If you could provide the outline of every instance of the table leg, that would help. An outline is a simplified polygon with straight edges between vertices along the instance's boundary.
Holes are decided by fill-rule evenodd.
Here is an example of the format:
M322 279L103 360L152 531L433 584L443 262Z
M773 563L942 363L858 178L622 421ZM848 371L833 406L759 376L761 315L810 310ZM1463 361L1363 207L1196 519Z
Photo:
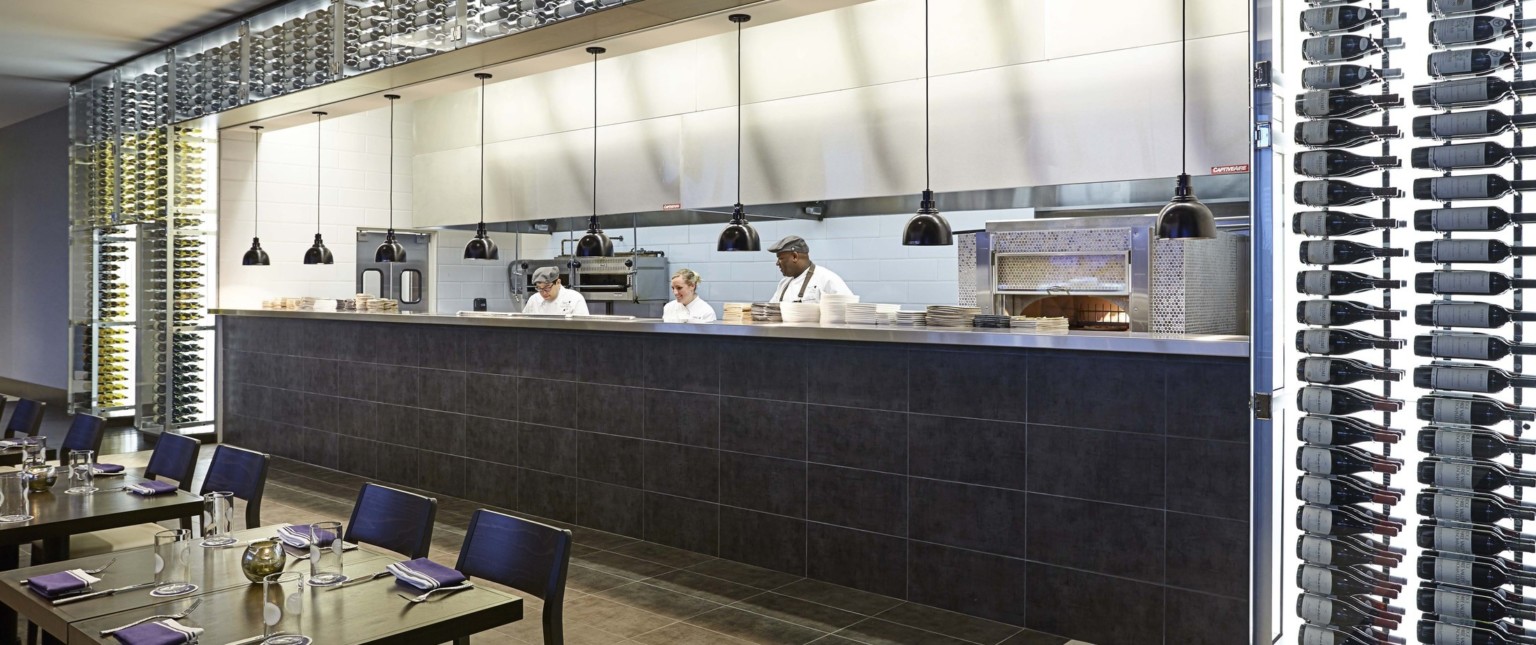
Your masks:
M14 645L18 642L17 635L18 624L16 611L9 606L0 606L0 645ZM19 546L13 545L0 546L0 570L12 570L19 567Z
M70 536L44 538L43 542L44 552L42 555L41 563L54 562L61 562L69 559L70 553ZM34 557L33 562L34 566L39 563L38 558Z

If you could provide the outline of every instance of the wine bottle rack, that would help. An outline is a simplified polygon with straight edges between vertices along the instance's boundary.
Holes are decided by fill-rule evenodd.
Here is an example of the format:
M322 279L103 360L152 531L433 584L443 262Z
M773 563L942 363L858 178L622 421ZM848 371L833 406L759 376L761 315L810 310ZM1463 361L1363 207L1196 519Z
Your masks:
M1295 643L1383 643L1403 623L1405 611L1397 605L1408 582L1392 574L1406 553L1392 542L1407 526L1393 512L1405 493L1392 485L1405 463L1392 452L1404 433L1393 424L1404 403L1393 390L1405 373L1393 367L1393 355L1406 342L1393 335L1403 312L1394 308L1394 291L1405 284L1394 276L1394 259L1405 253L1394 245L1393 231L1404 224L1393 215L1393 204L1403 194L1393 186L1392 169L1400 166L1390 142L1401 135L1394 116L1403 103L1392 94L1392 51L1401 45L1390 33L1398 10L1384 2L1311 5L1298 22L1308 30L1300 48L1304 64L1301 93L1295 100L1292 207L1293 231L1300 236L1296 320L1302 326L1296 336L1298 390L1294 404L1298 408L1295 494L1299 504L1293 520L1297 532L1294 612L1302 620ZM1358 10L1378 12L1354 26L1346 13Z

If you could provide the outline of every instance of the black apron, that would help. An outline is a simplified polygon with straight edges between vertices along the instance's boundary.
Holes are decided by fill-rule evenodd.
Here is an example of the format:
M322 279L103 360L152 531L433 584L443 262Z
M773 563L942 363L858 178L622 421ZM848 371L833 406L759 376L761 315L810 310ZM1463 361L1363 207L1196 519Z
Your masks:
M803 302L803 298L810 281L814 274L816 267L813 262L805 274L805 278L799 290L796 302ZM777 298L782 304L784 295L787 291L789 285L793 278L786 280L785 284Z

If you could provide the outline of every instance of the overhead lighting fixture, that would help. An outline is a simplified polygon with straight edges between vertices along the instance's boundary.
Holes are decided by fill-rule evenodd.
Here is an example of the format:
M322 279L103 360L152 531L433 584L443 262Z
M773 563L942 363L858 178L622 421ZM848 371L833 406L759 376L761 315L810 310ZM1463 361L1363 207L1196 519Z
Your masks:
M1199 201L1193 190L1191 178L1187 170L1187 0L1181 6L1181 172L1178 178L1174 197L1160 211L1157 222L1157 237L1161 239L1208 239L1216 237L1214 217L1210 209Z
M249 127L256 134L256 152L253 162L254 173L253 184L253 198L255 203L253 225L253 241L252 246L244 255L242 259L242 266L269 266L271 262L268 253L261 247L259 235L259 156L262 125L253 125Z
M484 161L485 103L485 81L493 77L490 73L478 73L474 75L480 82L480 217L475 237L465 245L463 259L480 260L499 260L499 251L494 241L489 237L485 227L485 165Z
M924 84L925 186L918 211L907 223L903 233L902 244L910 246L944 246L954 244L950 225L937 209L931 179L930 73L929 12L929 1L924 0Z
M579 257L611 257L614 252L612 240L600 228L597 215L597 198L598 180L597 176L598 146L597 136L598 130L598 91L597 56L606 52L606 48L593 46L585 50L593 56L593 174L592 211L587 232L575 245L575 255Z
M397 240L393 222L394 145L395 103L401 96L387 93L384 98L390 101L389 150L389 197L388 201L389 213L389 226L387 230L385 241L376 249L375 262L389 263L406 261L406 251Z
M759 235L747 220L741 198L742 152L742 24L750 20L750 16L746 14L731 14L728 19L737 25L738 98L737 105L737 175L736 186L737 198L729 224L720 234L717 244L717 250L722 252L737 251L759 251L761 247Z
M325 247L320 229L321 211L321 120L328 113L321 111L312 112L316 117L316 175L317 179L316 196L316 232L313 245L306 251L303 262L307 265L323 264L327 265L334 264L334 257L331 251Z

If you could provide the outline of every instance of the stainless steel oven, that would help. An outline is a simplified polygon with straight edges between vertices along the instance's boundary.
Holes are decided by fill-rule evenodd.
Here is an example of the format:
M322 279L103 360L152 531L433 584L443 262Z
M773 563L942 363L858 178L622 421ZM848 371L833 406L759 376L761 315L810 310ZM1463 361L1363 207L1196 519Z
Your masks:
M543 267L554 267L559 270L562 284L581 293L588 302L629 303L665 302L670 299L670 279L668 261L662 253L641 251L638 255L620 254L609 257L577 257L564 255L551 259L534 260L528 259L515 261L509 268L509 277L515 296L520 294L524 300L535 292L531 278L536 270Z

